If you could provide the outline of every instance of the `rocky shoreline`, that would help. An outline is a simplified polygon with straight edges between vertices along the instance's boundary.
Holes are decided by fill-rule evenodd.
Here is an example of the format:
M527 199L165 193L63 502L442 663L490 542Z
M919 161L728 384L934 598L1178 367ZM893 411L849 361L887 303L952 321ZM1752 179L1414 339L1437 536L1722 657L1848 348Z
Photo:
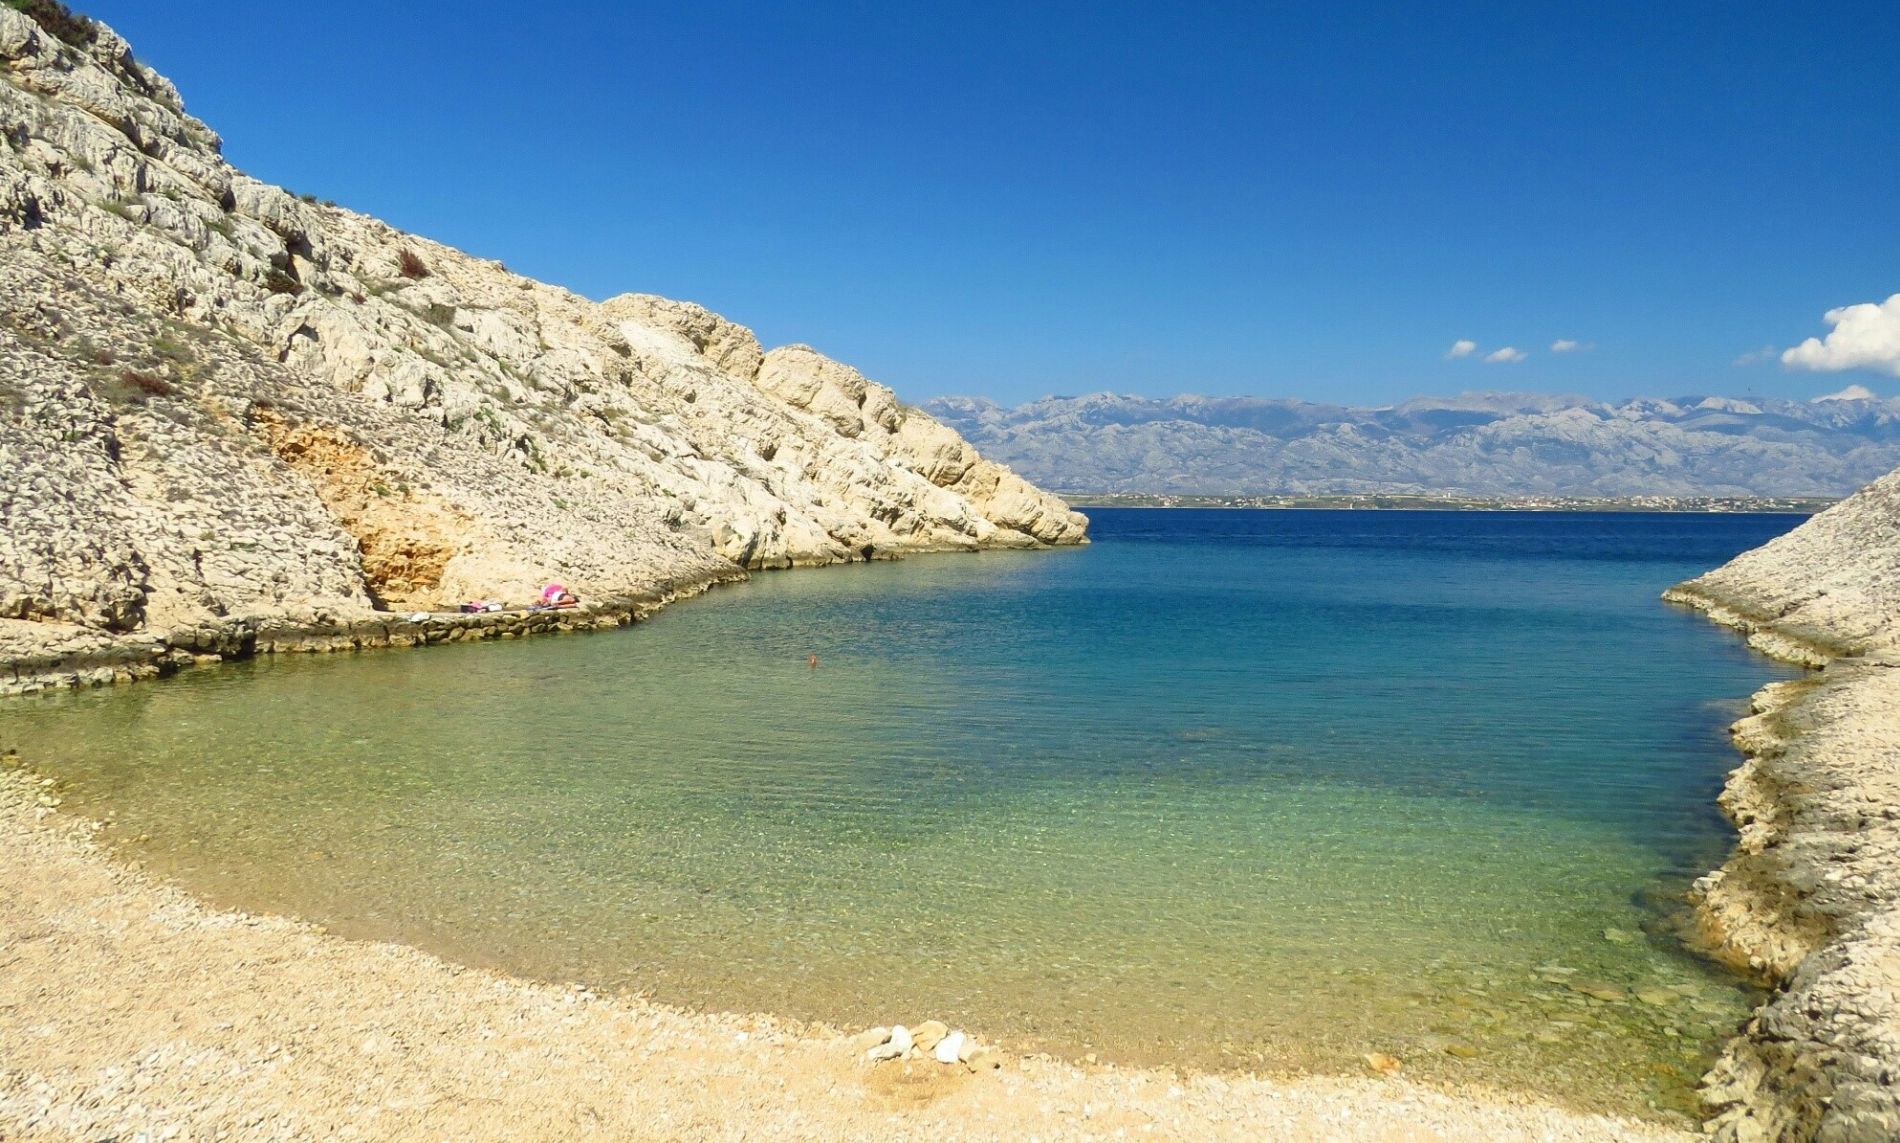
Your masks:
M644 620L671 603L747 577L736 572L688 578L641 597L587 601L572 609L517 609L472 613L442 611L401 615L382 612L249 617L141 636L111 638L97 633L0 624L0 697L52 689L118 684L165 676L187 667L237 661L260 655L345 652L607 630L625 627Z
M1728 1047L1701 1086L1712 1136L1737 1143L1771 1140L1885 1141L1900 1138L1900 652L1892 635L1900 610L1900 550L1893 525L1900 481L1891 475L1787 535L1665 595L1745 634L1752 648L1815 669L1807 678L1772 683L1753 696L1750 714L1731 729L1745 760L1729 777L1719 803L1739 831L1735 851L1720 869L1700 879L1692 894L1702 938L1714 955L1776 991Z
M1087 520L873 381L803 345L763 348L747 329L692 304L636 293L597 303L327 203L301 199L230 168L217 137L109 28L78 19L48 23L0 6L0 632L0 694L151 678L201 662L617 627L751 570L888 558L910 552L1086 543ZM306 925L211 911L110 862L18 776L0 777L0 857L17 875L0 882L0 1135L31 1137L360 1134L879 1137L916 1131L973 1136L1089 1137L1149 1127L1191 1136L1672 1139L1670 1130L1577 1115L1490 1092L1435 1093L1388 1080L1273 1082L1016 1061L993 1077L915 1077L903 1060L870 1070L845 1037L742 1018L699 1015L468 972L409 949L328 939ZM1764 652L1821 669L1815 679L1765 688L1735 735L1748 757L1722 799L1742 834L1734 857L1696 891L1704 935L1723 958L1782 990L1751 1022L1704 1085L1714 1131L1727 1140L1900 1138L1900 526L1900 481L1890 475L1782 539L1670 594L1744 631ZM589 604L569 612L417 613L468 598L530 599L550 578L574 585Z
M1762 653L1815 669L1807 678L1772 683L1758 692L1732 734L1746 761L1729 777L1720 804L1740 832L1735 852L1722 868L1698 881L1692 897L1704 945L1732 968L1778 991L1731 1043L1702 1084L1709 1133L1721 1140L1893 1139L1900 1129L1900 832L1900 656L1883 651L1882 631L1831 626L1812 604L1831 597L1826 578L1811 574L1816 539L1798 531L1762 550L1811 572L1798 589L1810 598L1795 606L1764 589L1759 552L1664 595L1742 633ZM736 570L679 583L646 598L601 601L573 611L433 615L419 622L381 613L289 623L240 623L162 644L150 659L101 662L91 669L119 678L164 672L181 665L250 655L402 646L625 626L678 599L745 575ZM122 887L206 917L215 928L293 932L356 948L295 923L209 912L131 871L111 869L109 859L81 836L85 824L46 818L56 805L15 772L0 792L6 828L0 847L74 847L77 859ZM1536 1138L1671 1138L1665 1129L1521 1106L1495 1092L1462 1092L1442 1106L1451 1138L1515 1136L1495 1119L1501 1108L1540 1119ZM1242 1125L1317 1097L1339 1119L1265 1121L1313 1123L1316 1137L1357 1137L1346 1126L1392 1113L1394 1093L1375 1084L1330 1080L1278 1082L1250 1089L1261 1106L1209 1122ZM765 1018L702 1016L581 994L585 1002L627 1006L646 1020L660 1013L723 1038L732 1027L769 1028L763 1043L864 1065L865 1040L828 1029L793 1029ZM106 1124L78 1113L45 1097L62 1082L9 1068L0 1073L0 1122L31 1133L104 1130ZM1147 1074L1012 1058L1014 1084L1091 1091L1097 1077ZM13 926L0 931L0 954L41 938ZM225 1113L187 1100L186 1121L197 1128ZM941 1086L947 1078L920 1064L918 1087ZM848 1116L809 1134L855 1133ZM103 681L78 674L15 687ZM1443 1097L1408 1087L1397 1104ZM1834 511L1851 518L1871 511L1862 500ZM23 1111L23 1084L39 1094L38 1109ZM1021 1087L1010 1087L1008 1117L1030 1113L1014 1105ZM1077 1137L1094 1134L1085 1116L1070 1123ZM1014 1118L991 1120L996 1134L1013 1133ZM230 1094L214 1084L203 1094L221 1104ZM1884 481L1868 491L1877 499L1894 491ZM1822 529L1840 527L1838 516L1817 518ZM14 868L40 868L16 851ZM1173 1117L1143 1121L1179 1127ZM569 1003L557 988L550 1003Z

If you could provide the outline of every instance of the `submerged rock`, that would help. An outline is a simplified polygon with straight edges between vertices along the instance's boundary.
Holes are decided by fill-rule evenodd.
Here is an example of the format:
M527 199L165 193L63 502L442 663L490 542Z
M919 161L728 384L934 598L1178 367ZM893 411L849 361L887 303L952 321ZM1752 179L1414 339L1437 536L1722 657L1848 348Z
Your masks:
M1004 1057L994 1049L979 1044L969 1043L963 1057L965 1063L971 1071L1000 1070L1004 1064Z

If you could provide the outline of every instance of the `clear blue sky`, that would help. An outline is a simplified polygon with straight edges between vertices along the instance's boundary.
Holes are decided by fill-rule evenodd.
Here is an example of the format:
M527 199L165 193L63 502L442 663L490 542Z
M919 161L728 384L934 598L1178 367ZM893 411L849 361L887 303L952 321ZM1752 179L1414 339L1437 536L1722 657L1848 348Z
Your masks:
M230 160L257 176L349 206L597 298L636 290L695 300L753 327L767 345L805 340L915 399L978 392L1005 401L1084 391L1243 393L1369 403L1475 387L1557 390L1607 397L1698 392L1810 396L1856 382L1893 395L1900 382L1883 372L1812 373L1737 356L1826 334L1823 311L1900 293L1900 88L1893 71L1900 5L1727 3L1114 5L360 2L241 4L203 0L79 0L179 85L189 108L224 135ZM1514 365L1481 360L1506 345L1530 354ZM1477 342L1469 357L1444 359L1457 339ZM1556 355L1558 338L1592 347Z

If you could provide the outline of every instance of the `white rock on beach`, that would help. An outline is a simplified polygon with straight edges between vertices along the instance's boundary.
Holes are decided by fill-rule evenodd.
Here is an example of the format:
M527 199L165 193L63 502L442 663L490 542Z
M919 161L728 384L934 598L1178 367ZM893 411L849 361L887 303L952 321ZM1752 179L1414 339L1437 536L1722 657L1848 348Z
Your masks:
M966 1037L962 1031L953 1031L938 1042L933 1051L934 1058L939 1062L946 1064L959 1063L965 1051Z

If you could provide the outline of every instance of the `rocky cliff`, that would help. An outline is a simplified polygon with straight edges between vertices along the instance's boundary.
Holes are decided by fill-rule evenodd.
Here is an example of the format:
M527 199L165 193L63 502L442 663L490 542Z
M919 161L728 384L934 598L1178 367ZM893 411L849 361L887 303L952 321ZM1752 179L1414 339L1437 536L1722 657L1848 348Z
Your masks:
M1735 852L1722 869L1697 882L1696 901L1704 938L1719 955L1778 989L1705 1080L1704 1095L1717 1137L1737 1141L1809 1139L1884 1141L1900 1138L1900 472L1887 476L1776 540L1667 594L1747 633L1753 647L1819 669L1804 679L1770 685L1755 697L1753 713L1733 730L1747 761L1730 776L1720 802L1740 833Z
M228 166L217 138L111 30L37 2L0 15L0 511L0 690L138 674L198 655L433 639L619 621L672 595L759 569L892 557L901 553L1082 543L1087 521L859 373L802 345L765 350L748 330L692 304L633 294L599 304L335 206L300 199ZM591 603L579 613L475 619L405 618L473 597L524 604L548 580L564 581Z
M991 455L1050 487L1098 493L1239 494L1454 494L1474 496L1843 496L1900 464L1900 404L1850 391L1836 397L1807 401L1687 397L1606 402L1542 394L1472 393L1371 408L1246 397L1152 399L1101 393L1078 397L1051 397L1007 410L983 399L950 397L924 406Z

